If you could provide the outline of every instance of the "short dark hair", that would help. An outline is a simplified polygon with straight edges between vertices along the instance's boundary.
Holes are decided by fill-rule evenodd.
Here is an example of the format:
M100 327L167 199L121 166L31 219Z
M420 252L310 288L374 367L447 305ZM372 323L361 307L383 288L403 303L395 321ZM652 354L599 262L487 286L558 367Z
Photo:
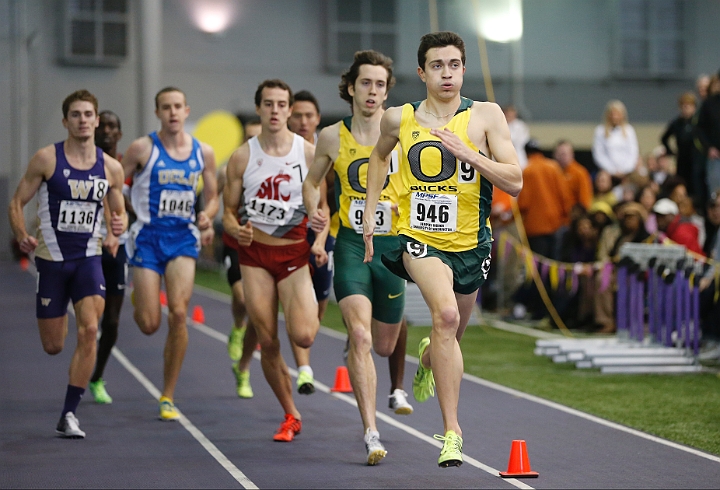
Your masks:
M156 95L155 98L155 106L156 110L159 109L159 97L163 94L171 92L178 92L182 94L186 102L187 102L187 97L185 93L180 89L176 87L171 86L167 86L159 91Z
M353 100L349 93L348 87L353 86L359 75L359 70L360 66L365 65L381 66L385 68L387 72L387 92L394 86L396 81L393 75L393 60L389 57L377 51L371 50L355 51L353 64L341 75L341 81L339 85L339 93L341 98L351 104Z
M92 103L97 115L98 109L98 101L96 97L91 93L85 89L81 89L74 92L67 96L64 100L62 106L63 117L67 119L68 114L70 106L73 102L80 101L86 101Z
M110 110L104 110L99 113L98 117L103 117L101 116L107 115L113 117L114 117L117 122L118 129L121 130L121 121L118 115L112 111Z
M262 92L264 88L279 88L288 92L289 96L289 103L291 106L294 102L294 98L293 93L289 85L283 81L279 79L268 79L260 83L255 93L254 99L256 107L260 107L262 100Z
M317 100L314 95L310 92L306 90L301 90L294 95L294 102L305 101L303 102L308 102L312 103L315 107L319 115L320 113L320 109Z
M434 48L439 48L447 46L453 46L459 49L461 53L461 60L464 67L466 59L465 50L465 43L459 35L453 32L447 31L424 34L421 39L417 55L419 68L425 69L426 57L428 50Z

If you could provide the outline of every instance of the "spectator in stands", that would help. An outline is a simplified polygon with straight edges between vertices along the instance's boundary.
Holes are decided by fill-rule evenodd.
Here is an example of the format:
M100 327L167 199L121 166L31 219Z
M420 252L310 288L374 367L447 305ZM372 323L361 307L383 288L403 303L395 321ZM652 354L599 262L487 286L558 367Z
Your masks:
M657 217L658 230L664 234L666 238L673 242L684 246L689 250L700 255L704 255L702 248L698 241L699 230L692 223L685 221L679 213L678 205L670 199L666 198L662 198L655 203L653 210Z
M657 223L655 214L651 212L653 206L657 200L657 192L654 186L650 182L638 190L634 200L640 203L645 209L647 213L647 217L645 221L645 227L648 232L652 234L657 232Z
M695 96L692 92L685 92L679 97L678 102L680 114L669 123L661 138L661 141L665 149L665 155L676 155L676 174L684 179L688 187L689 194L694 196L696 193L693 182L694 182L694 160L694 135L695 129L693 123L693 117L697 109L697 100ZM670 138L675 139L675 146L678 151L674 151L670 144Z
M708 195L720 186L720 76L717 74L711 77L707 98L703 103L698 114L697 131L697 135L703 148L706 149L706 178Z
M536 253L549 258L554 258L555 244L555 234L562 225L568 222L570 212L572 205L572 199L566 179L558 163L544 156L537 141L532 138L525 146L525 150L528 157L528 165L523 172L523 188L518 197L517 202L531 249Z
M618 198L613 189L612 178L609 172L599 169L595 176L594 183L594 194L592 204L599 202L603 202L607 204L611 207L617 203Z
M553 156L559 164L568 183L571 193L571 199L572 205L578 204L582 205L585 210L589 209L592 203L593 195L592 179L587 169L575 160L574 149L572 143L567 140L560 140L556 145Z
M572 221L568 232L564 237L560 261L568 263L577 264L577 269L572 273L578 273L576 291L569 290L566 283L559 284L558 290L555 295L555 307L568 328L578 328L594 324L593 298L594 292L593 270L590 264L595 261L598 239L598 232L588 214L583 213L576 216Z
M575 160L573 144L567 140L560 140L556 145L553 154L554 159L558 162L565 178L567 182L567 186L570 192L571 210L578 206L582 209L582 214L585 214L591 205L593 196L592 179L587 169ZM555 257L559 257L564 236L569 229L570 223L574 216L569 215L567 220L557 232Z
M526 123L518 117L517 109L512 105L506 105L503 110L507 121L512 143L516 151L521 169L524 170L528 162L527 156L525 150L525 146L530 139L530 132Z
M599 236L601 236L604 229L615 221L615 215L611 206L603 201L598 201L593 203L588 211L588 215L589 215L594 227L595 227Z
M621 246L626 243L648 243L654 241L654 236L648 233L644 226L647 215L646 209L635 201L622 204L618 209L618 224L607 227L603 232L598 245L598 260L617 262ZM614 316L614 292L611 286L603 290L601 286L602 274L597 274L595 283L596 288L594 308L596 321L601 327L598 333L615 333L616 326ZM616 284L614 277L610 284Z
M700 323L702 335L702 350L700 354L700 360L720 359L720 302L715 300L716 291L714 286L715 276L715 268L710 268L700 282ZM720 212L720 189L716 189L709 197L706 210L706 225L707 237L703 249L705 255L715 261L720 260Z
M701 247L703 247L706 240L705 218L699 214L697 212L692 199L688 196L684 197L678 203L679 213L683 220L693 224L698 230L698 242Z
M706 256L716 261L720 260L720 240L718 234L720 231L720 189L716 189L711 195L707 203L705 224L706 230L706 239L703 247L703 251Z
M710 76L707 74L702 74L697 77L696 83L696 88L701 104L707 97L708 93L708 89L710 82Z
M689 195L688 194L685 182L683 178L679 176L674 175L667 178L661 188L660 197L665 197L669 198L678 204L685 198Z
M594 140L592 148L592 155L597 166L611 174L614 184L618 184L622 179L635 170L639 155L639 149L635 130L628 122L626 106L620 100L610 100L606 106L604 113L603 123L597 126L594 133Z
M503 315L507 314L511 306L511 300L513 293L517 290L520 262L514 249L505 254L500 267L491 267L487 280L482 289L483 306L487 307L485 300L493 297L497 298L496 303L497 310ZM490 216L494 239L493 246L493 257L500 257L497 247L500 243L499 237L506 232L516 243L520 241L517 227L514 218L512 203L513 198L502 190L494 188Z
M551 259L557 259L556 239L558 230L568 221L571 209L571 197L567 182L558 163L545 157L537 141L531 138L525 146L525 150L528 157L528 165L523 171L523 188L517 199L517 203L530 247L533 253ZM525 284L516 292L515 299L518 304L513 307L514 316L524 316L525 307L531 312L534 319L541 319L547 312L541 300L540 295L534 284Z

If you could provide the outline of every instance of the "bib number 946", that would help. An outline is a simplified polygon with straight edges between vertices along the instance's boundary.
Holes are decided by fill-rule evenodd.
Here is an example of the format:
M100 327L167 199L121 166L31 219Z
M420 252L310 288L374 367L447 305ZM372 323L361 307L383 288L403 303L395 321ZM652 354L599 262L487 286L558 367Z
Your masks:
M411 219L410 225L412 229L431 232L455 232L457 228L457 196L453 195L418 193L413 193L411 199Z

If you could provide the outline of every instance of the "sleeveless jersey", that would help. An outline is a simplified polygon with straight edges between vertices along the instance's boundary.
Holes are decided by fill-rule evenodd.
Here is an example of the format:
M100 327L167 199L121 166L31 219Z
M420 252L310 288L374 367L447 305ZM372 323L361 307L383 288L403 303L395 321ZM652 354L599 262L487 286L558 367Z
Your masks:
M438 138L430 134L430 129L419 125L414 114L421 102L403 105L399 134L402 155L400 167L402 182L400 197L398 232L443 251L458 252L470 250L493 239L489 219L493 188L492 184L468 163L458 161L454 155L444 147ZM450 122L444 127L450 130L474 151L479 150L469 139L467 132L473 101L463 97L460 106Z
M339 130L340 143L338 156L334 164L335 178L334 182L336 207L339 216L340 226L354 230L357 234L362 234L363 228L362 223L365 205L368 163L370 155L375 146L365 146L358 144L351 132L352 116L342 119ZM391 204L397 203L401 184L400 175L398 171L397 151L393 151L389 174L386 179L376 209L376 222L375 235L397 235L397 215L391 211Z
M302 184L308 173L305 155L303 138L295 134L290 153L281 157L267 155L262 149L257 137L251 138L248 142L250 151L248 163L243 176L243 187L244 203L240 210L241 223L252 222L253 226L272 236L293 239L305 239L307 234L307 216L302 197Z
M102 236L100 229L103 210L103 199L107 193L109 185L105 172L103 151L99 148L96 149L96 162L90 170L78 170L70 165L64 153L64 142L55 143L56 161L55 170L51 178L42 182L38 194L38 223L36 256L49 261L62 261L102 255Z
M131 191L131 201L137 216L137 221L145 225L179 228L185 227L195 222L195 213L196 187L205 165L200 143L193 137L191 154L186 160L180 161L173 159L167 152L159 138L156 131L149 135L153 142L150 158L145 166L140 172L135 174Z

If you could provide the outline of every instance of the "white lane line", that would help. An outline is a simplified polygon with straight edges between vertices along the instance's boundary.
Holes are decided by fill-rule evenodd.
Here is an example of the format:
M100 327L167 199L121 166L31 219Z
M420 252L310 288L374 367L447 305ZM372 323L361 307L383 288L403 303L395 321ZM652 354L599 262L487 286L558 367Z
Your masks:
M468 381L549 407L607 427L617 430L669 447L713 461L720 463L720 457L686 446L621 425L581 411L532 395L465 373L462 377ZM331 337L344 340L346 336L334 330L322 326L320 332ZM199 293L214 298L219 294L214 291L196 286ZM417 364L417 358L407 354L406 361ZM228 295L223 295L221 301L230 302ZM216 294L206 294L207 291L211 291Z
M376 411L376 417L381 420L409 434L438 448L442 449L442 443L427 435L415 429L392 418L386 414ZM215 330L207 325L194 322L188 317L188 325L209 336L224 343L228 342L228 336ZM325 393L333 396L357 408L356 398L344 394L332 392L330 388L316 379L314 384L316 389ZM463 461L473 466L494 476L499 477L499 471L463 453ZM516 479L507 478L503 480L517 488L525 490L534 490L534 487L529 486ZM325 327L321 327L325 333L337 338L346 338L341 334ZM288 366L288 370L293 377L297 377L298 371ZM255 359L260 359L260 353L256 351L252 354Z
M203 447L244 489L257 489L259 488L222 453L183 413L178 409L180 416L179 421L183 426ZM114 346L111 351L112 354L125 368L150 394L156 401L161 397L161 391L123 354L117 346ZM68 310L71 314L75 315L74 309L69 306ZM165 306L162 311L167 314L167 309ZM224 336L226 342L228 336ZM215 332L218 336L223 335ZM209 335L209 332L203 332Z
M258 487L241 471L185 416L178 410L180 417L179 421L183 426L203 447L244 489L258 489ZM112 354L125 368L150 394L156 400L160 398L161 394L160 390L115 346L112 351Z

